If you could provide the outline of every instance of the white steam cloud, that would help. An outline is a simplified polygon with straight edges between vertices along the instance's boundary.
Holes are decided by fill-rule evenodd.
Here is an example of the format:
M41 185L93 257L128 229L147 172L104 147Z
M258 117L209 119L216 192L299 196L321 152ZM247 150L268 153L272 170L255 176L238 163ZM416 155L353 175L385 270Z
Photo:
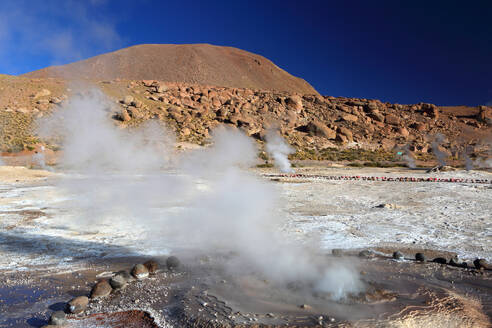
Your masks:
M444 152L440 150L440 145L446 140L445 136L439 133L437 133L434 138L434 139L431 143L432 150L440 166L445 166L446 164L446 159L448 155Z
M291 147L289 146L278 132L273 130L269 130L266 136L266 148L267 152L274 160L276 166L284 173L292 173L295 171L291 168L291 164L288 159L288 155L293 153L296 151Z
M409 145L406 145L403 149L403 158L406 162L408 167L414 169L412 168L416 168L415 159L412 152L411 151Z
M166 129L155 123L130 131L119 129L110 119L112 105L98 90L92 90L84 95L77 95L59 112L40 122L40 135L52 138L54 130L60 134L64 152L60 166L73 171L61 180L60 185L67 194L73 196L69 203L74 214L70 226L75 229L98 229L109 225L113 234L128 231L143 231L138 242L167 249L187 249L202 252L233 252L238 255L225 266L234 273L247 270L264 276L271 281L282 285L294 281L300 281L335 299L342 299L349 293L358 293L365 288L354 266L338 261L335 266L316 259L316 250L290 243L281 235L279 227L283 215L276 187L244 169L255 164L257 149L255 142L237 129L222 128L213 132L212 146L183 154L176 154L172 139Z

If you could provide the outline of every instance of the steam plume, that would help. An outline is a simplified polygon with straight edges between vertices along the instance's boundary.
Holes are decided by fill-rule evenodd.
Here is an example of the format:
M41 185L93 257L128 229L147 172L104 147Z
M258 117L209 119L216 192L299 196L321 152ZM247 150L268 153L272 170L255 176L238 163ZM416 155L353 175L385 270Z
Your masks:
M224 128L213 131L212 146L179 156L173 151L173 141L166 129L155 122L131 131L122 131L111 122L110 116L112 104L96 89L82 95L77 95L59 112L40 122L40 134L53 138L53 131L58 131L64 151L61 167L75 171L60 182L60 187L74 198L69 202L75 217L71 222L72 228L79 229L111 227L111 232L132 234L139 230L140 243L152 247L189 249L202 252L233 251L239 256L225 265L231 272L249 270L264 276L279 285L295 280L300 280L336 299L344 298L347 293L357 293L364 288L356 269L350 265L337 262L336 268L323 261L321 265L315 258L315 250L287 242L279 231L282 205L275 187L245 170L255 163L257 151L254 141L236 129Z
M292 173L295 171L291 168L291 164L288 159L288 155L293 153L296 151L291 147L289 146L278 132L273 130L269 130L266 136L266 149L268 153L274 160L276 166L284 173Z
M447 155L446 153L440 150L440 146L445 140L445 136L439 133L437 133L434 138L434 139L431 144L432 150L440 166L444 166L446 165L446 161Z
M406 145L403 150L404 153L403 158L406 162L408 167L413 169L414 168L416 167L415 160L413 154L410 149L409 145Z

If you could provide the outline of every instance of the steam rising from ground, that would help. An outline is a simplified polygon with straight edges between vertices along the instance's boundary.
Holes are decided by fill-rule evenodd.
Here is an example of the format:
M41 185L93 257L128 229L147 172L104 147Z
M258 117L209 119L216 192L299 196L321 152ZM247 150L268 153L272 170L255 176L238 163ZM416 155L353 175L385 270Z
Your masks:
M276 131L270 130L266 136L266 149L268 153L274 160L276 166L284 173L292 173L294 172L288 159L288 155L294 153L295 150L287 144L280 134Z
M236 129L221 128L213 132L213 146L184 154L176 154L173 145L173 139L165 128L154 122L131 131L118 128L110 119L112 104L96 89L85 94L74 97L66 107L40 123L39 133L44 137L53 137L53 131L59 132L64 151L60 165L75 172L67 176L59 182L67 193L76 197L69 202L75 215L72 225L74 229L97 229L103 225L109 225L115 231L140 227L146 230L141 240L164 247L186 247L203 252L233 252L238 255L229 261L228 269L234 272L248 270L261 274L273 282L282 284L297 280L303 281L319 291L329 293L333 299L341 299L348 293L357 293L364 287L354 267L338 261L335 266L320 265L315 259L316 245L312 246L314 251L304 246L290 244L279 232L279 222L282 218L281 206L275 187L245 170L256 161L257 148L255 142ZM291 169L286 156L291 150L279 136L275 134L269 138L269 151L276 155L275 162Z
M432 150L440 166L444 166L446 165L446 161L447 155L446 153L440 150L440 145L446 140L445 136L439 133L437 133L434 138L434 139L431 143Z
M403 149L404 154L403 157L403 158L406 162L408 167L414 169L412 168L416 168L415 160L413 154L410 149L409 145L406 145Z

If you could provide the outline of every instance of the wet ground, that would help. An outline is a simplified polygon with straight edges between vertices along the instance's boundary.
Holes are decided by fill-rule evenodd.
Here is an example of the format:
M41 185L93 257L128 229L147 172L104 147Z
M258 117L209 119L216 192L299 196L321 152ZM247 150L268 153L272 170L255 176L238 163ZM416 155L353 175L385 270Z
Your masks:
M232 275L223 269L226 262L234 259L232 254L209 256L185 257L185 263L177 270L171 272L165 268L165 258L158 259L161 269L149 278L132 282L123 290L114 291L111 295L101 300L91 301L88 310L79 315L70 317L68 327L120 327L123 322L125 327L243 327L261 325L272 327L354 326L369 327L383 326L426 327L489 327L492 317L492 271L477 270L472 268L461 268L434 263L419 263L412 260L395 260L378 252L371 258L360 258L351 251L342 257L319 254L318 261L334 267L347 260L356 263L365 285L365 291L334 302L328 294L315 291L309 282L292 280L281 284L266 279L260 274L253 272ZM69 273L47 272L33 275L26 272L8 275L1 282L2 316L1 327L39 327L47 323L50 313L55 310L64 309L67 301L76 296L87 295L95 281L109 278L113 272L131 268L132 264L145 259L127 258L93 265L92 269Z

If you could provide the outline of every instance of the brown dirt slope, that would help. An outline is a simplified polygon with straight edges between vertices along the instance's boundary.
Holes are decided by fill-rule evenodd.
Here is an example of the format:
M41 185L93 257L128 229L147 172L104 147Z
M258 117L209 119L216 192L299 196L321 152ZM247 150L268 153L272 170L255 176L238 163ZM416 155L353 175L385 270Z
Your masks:
M45 78L50 77L70 79L110 80L114 79L143 80L152 79L164 81L239 88L245 88L261 90L272 90L292 92L303 94L318 94L314 88L301 78L295 77L278 67L269 60L261 56L235 48L202 44L175 45L171 44L147 44L134 46L66 65L49 67L23 75L27 77Z

